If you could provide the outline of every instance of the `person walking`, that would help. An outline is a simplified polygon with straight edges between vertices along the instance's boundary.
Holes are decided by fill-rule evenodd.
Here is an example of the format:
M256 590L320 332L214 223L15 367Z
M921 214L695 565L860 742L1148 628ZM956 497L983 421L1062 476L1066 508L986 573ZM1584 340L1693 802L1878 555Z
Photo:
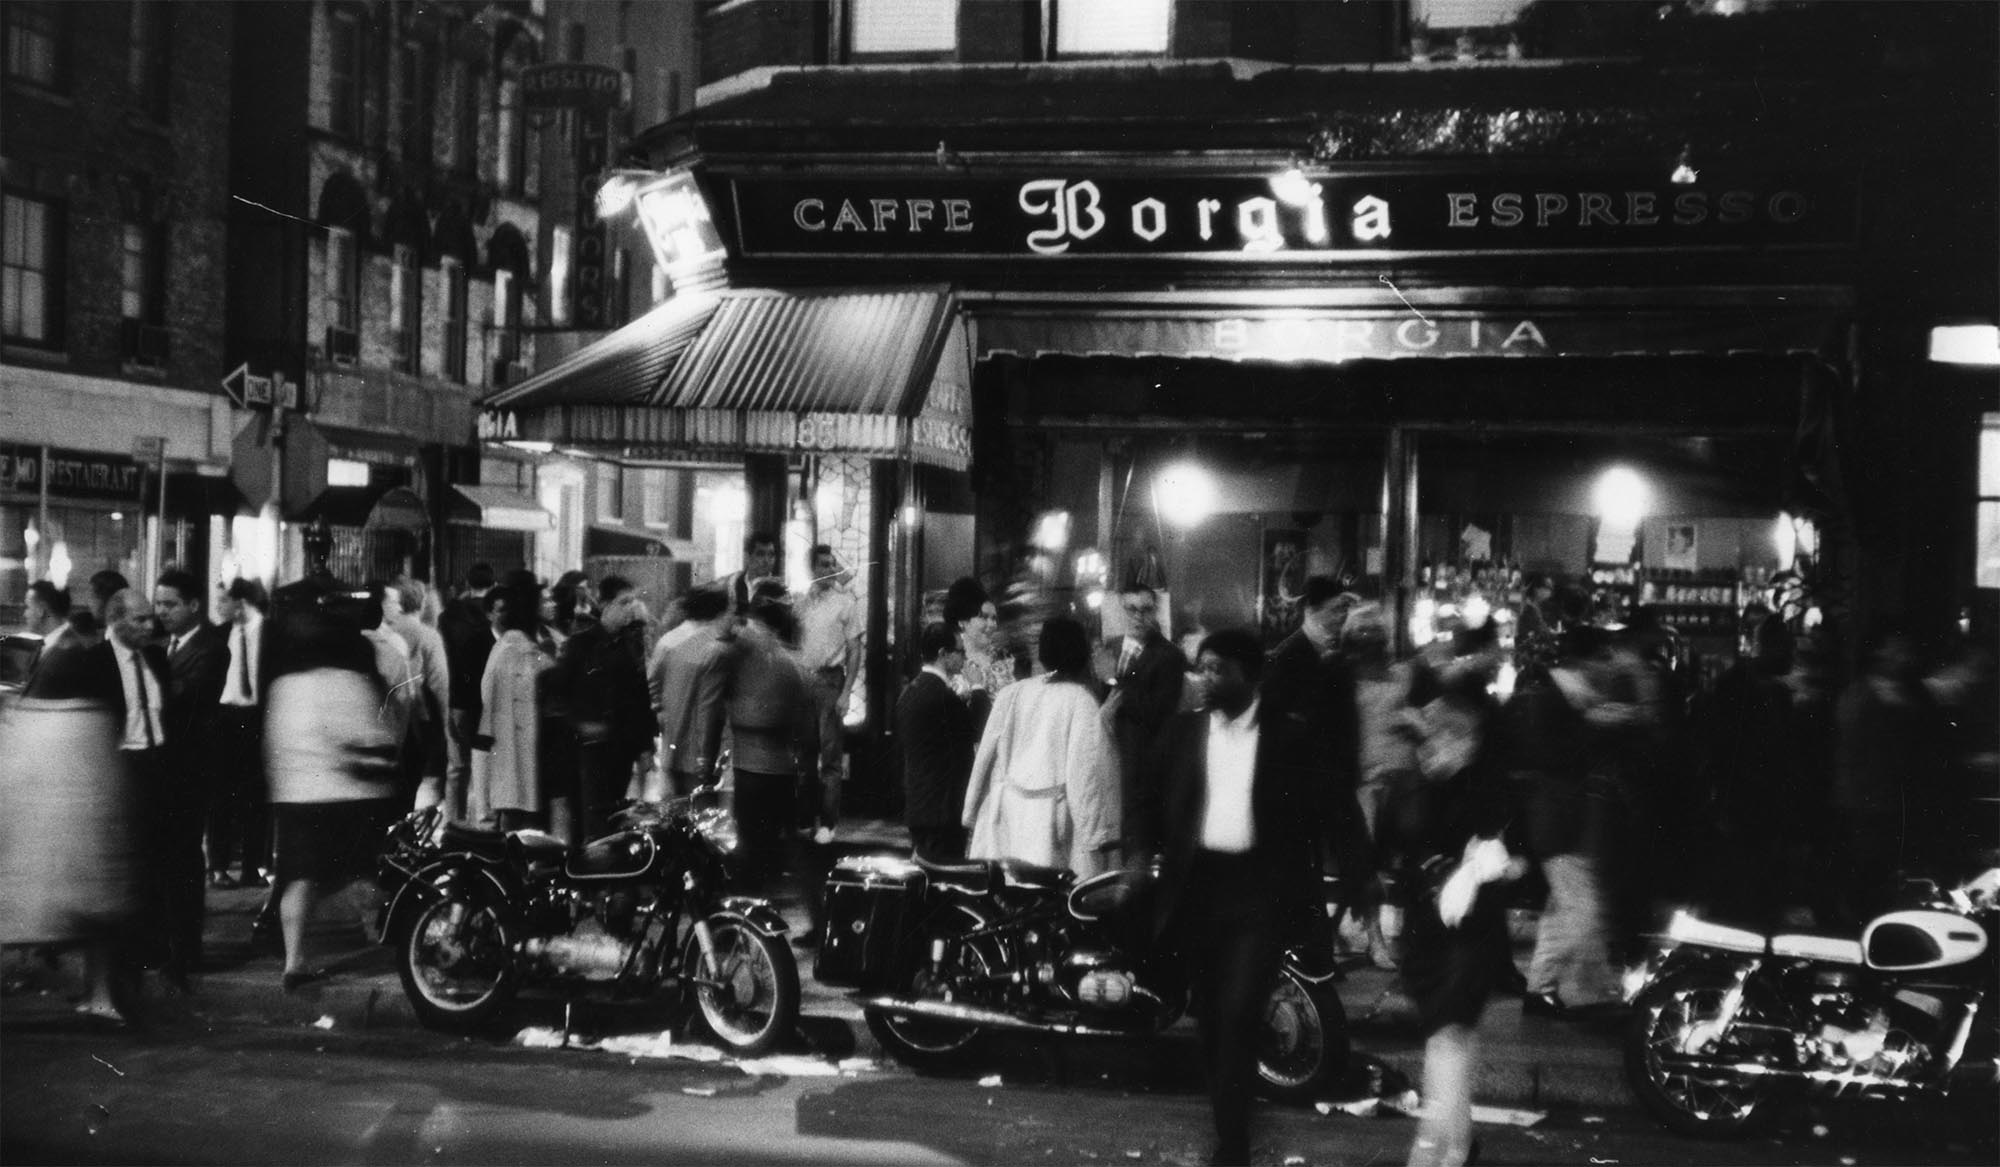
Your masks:
M467 818L473 744L480 723L482 686L487 660L497 639L485 601L496 584L492 566L476 562L468 571L462 593L441 611L437 625L445 645L449 674L449 702L446 721L448 752L443 806L448 820L461 822Z
M481 717L474 743L481 757L476 757L468 813L474 821L511 831L545 822L546 793L542 784L541 752L543 727L539 699L542 675L554 663L534 640L539 627L539 589L515 586L498 590L492 597L492 618L499 635L481 681Z
M1847 684L1835 704L1835 760L1831 803L1846 885L1837 909L1848 923L1859 926L1893 894L1898 873L1924 874L1938 858L1926 845L1936 826L1931 806L1948 768L1949 726L1924 684L1916 646L1906 634L1890 631L1881 636L1867 657L1865 671Z
M431 594L426 585L407 576L398 576L384 593L384 624L409 646L412 668L421 686L421 696L415 711L408 770L416 785L414 809L424 809L444 803L448 754L448 729L446 721L450 707L450 663L444 640L427 609L431 607Z
M1187 664L1184 654L1161 634L1158 594L1150 587L1133 582L1120 591L1119 601L1127 629L1119 645L1106 710L1115 739L1117 760L1122 780L1122 832L1125 846L1137 853L1149 853L1156 847L1159 836L1160 779L1148 747L1180 704Z
M817 752L814 736L817 725L809 678L797 654L798 623L779 580L764 580L754 586L747 619L731 642L725 704L733 754L735 813L742 841L744 873L752 887L768 895L789 859L811 918L810 937L820 933L818 871L798 832L803 790L809 789Z
M361 630L374 652L376 672L385 689L381 715L397 741L396 800L400 811L406 813L413 806L419 777L416 762L420 747L416 736L424 693L423 678L414 659L413 646L391 627L388 613L400 605L400 599L383 580L370 580L365 587L367 598L358 615Z
M845 716L859 676L863 652L864 622L859 602L846 584L850 574L839 563L830 545L821 542L810 549L812 582L797 609L800 628L800 657L810 683L819 753L816 764L817 797L814 801L818 842L826 843L839 820L846 767L845 744Z
M119 981L120 941L133 925L141 873L135 848L135 773L164 729L155 719L165 692L154 665L146 663L143 632L134 638L136 653L73 631L66 623L47 634L32 673L19 698L0 709L0 804L8 809L0 818L0 945L82 945L87 989L76 1011L89 1022L120 1026L132 1001ZM68 592L36 582L37 594L53 621L67 622L72 612ZM125 687L146 684L152 706L127 705ZM132 718L151 708L135 733Z
M645 636L649 615L642 596L625 576L609 575L597 585L601 606L597 620L578 629L565 643L547 685L559 694L577 753L579 837L570 841L581 842L606 832L609 817L625 799L635 763L651 752L656 727L646 673Z
M1156 942L1191 962L1216 1141L1214 1163L1247 1164L1250 1156L1250 1098L1262 1004L1272 983L1289 929L1317 910L1330 815L1323 732L1303 713L1268 711L1258 691L1266 660L1256 635L1246 630L1222 630L1203 639L1197 659L1208 708L1174 715L1157 741L1164 782L1160 868L1154 919Z
M1795 733L1793 695L1785 680L1795 664L1794 637L1781 620L1767 617L1755 631L1753 656L1736 662L1718 678L1710 699L1704 775L1715 794L1714 816L1723 843L1715 866L1717 907L1774 929L1781 923L1788 896L1785 861L1805 808L1794 773L1800 749Z
M1008 687L997 700L978 745L961 812L961 825L970 830L969 858L1012 859L1046 866L1069 867L1082 879L1111 867L1108 853L1121 843L1121 792L1116 752L1091 688L1089 638L1079 623L1064 616L1045 621L1037 650L1046 674Z
M145 802L142 812L148 835L149 887L156 911L148 914L159 929L162 979L178 990L186 990L201 967L206 865L202 845L209 797L211 753L217 710L229 663L227 633L205 619L204 585L191 573L172 568L158 577L153 596L156 613L167 634L168 686L163 709L166 735L163 782L142 792Z
M289 993L328 975L308 958L307 937L310 919L321 902L371 873L380 834L395 817L398 740L392 715L384 716L386 690L377 671L375 650L349 615L316 605L297 608L283 614L282 654L274 654L266 698L266 763L277 838L277 895L283 948L282 988ZM350 905L357 919L363 914L359 905Z
M685 619L659 640L648 663L648 685L660 718L662 767L673 795L684 795L711 781L720 750L725 713L724 705L736 619L731 610L728 590L718 585L704 585L693 590L681 601Z
M960 635L944 622L926 625L918 642L923 666L898 698L895 714L896 732L901 742L905 798L905 818L915 857L932 862L958 862L965 857L966 834L959 820L976 745L972 712L953 690L953 682L967 659Z
M216 611L226 638L227 664L216 711L210 754L212 788L207 827L208 884L213 888L267 887L270 858L268 815L262 757L262 639L268 596L260 582L239 577L218 589ZM239 876L228 873L233 860L239 864Z

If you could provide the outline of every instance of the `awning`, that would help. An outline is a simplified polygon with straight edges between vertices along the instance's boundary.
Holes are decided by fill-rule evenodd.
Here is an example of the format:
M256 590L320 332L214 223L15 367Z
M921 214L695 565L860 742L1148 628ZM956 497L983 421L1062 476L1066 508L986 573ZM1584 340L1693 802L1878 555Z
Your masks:
M428 530L430 523L424 500L413 490L402 486L387 488L357 487L330 487L323 491L296 516L297 521L308 522L323 518L330 525L358 527L368 531L397 530L420 534Z
M671 541L664 535L645 528L631 525L599 522L591 524L585 531L583 554L586 558L597 556L634 556L673 557Z
M493 530L529 532L548 532L554 529L554 517L531 495L511 487L487 485L453 485L454 496L448 519Z
M957 328L954 297L944 286L877 290L801 291L733 290L717 296L675 300L538 376L487 398L482 406L501 423L488 429L523 440L625 449L743 451L814 451L912 457L962 468L957 443L912 436L967 421L962 394L950 389L949 418L940 417L929 390Z

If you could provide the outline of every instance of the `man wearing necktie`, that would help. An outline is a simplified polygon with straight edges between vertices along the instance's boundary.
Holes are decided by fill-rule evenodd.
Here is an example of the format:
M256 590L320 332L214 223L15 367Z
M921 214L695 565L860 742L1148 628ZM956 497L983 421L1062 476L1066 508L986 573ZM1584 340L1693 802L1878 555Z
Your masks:
M241 842L241 886L265 886L265 870L270 866L267 799L262 758L262 636L267 593L257 580L239 578L218 589L216 610L227 642L228 664L216 714L211 761L212 786L207 828L207 855L210 886L226 889L240 884L227 870Z
M205 865L201 845L207 809L212 742L217 708L229 663L228 635L206 620L202 584L192 573L172 568L161 575L154 588L154 606L169 636L166 696L162 708L165 731L162 781L140 791L157 923L161 929L162 974L170 985L183 990L200 967L202 922L205 912Z
M151 641L155 618L153 605L137 590L128 588L113 594L104 607L104 622L109 635L93 650L112 656L120 683L120 749L135 810L135 841L142 898L159 885L159 872L151 866L151 852L146 842L153 830L157 791L168 782L165 713L168 663L163 649ZM140 956L146 955L155 937L141 933Z
M1123 835L1128 854L1148 854L1156 847L1159 839L1159 779L1147 748L1180 705L1187 663L1183 653L1160 633L1159 595L1150 587L1133 582L1119 593L1127 631L1118 648L1118 659L1109 706L1123 787Z

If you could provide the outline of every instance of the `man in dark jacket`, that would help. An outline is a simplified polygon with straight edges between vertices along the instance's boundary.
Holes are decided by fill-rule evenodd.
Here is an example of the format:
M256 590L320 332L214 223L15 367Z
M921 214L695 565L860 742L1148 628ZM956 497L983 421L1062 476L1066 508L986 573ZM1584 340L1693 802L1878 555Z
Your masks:
M583 833L586 840L604 832L607 818L625 798L636 760L651 750L655 727L646 674L645 632L648 615L643 599L629 580L612 574L599 583L600 610L598 622L577 632L566 642L548 684L560 697L570 731L575 735Z
M1316 905L1329 815L1321 733L1300 714L1272 708L1258 699L1264 656L1254 633L1228 629L1205 638L1197 657L1210 708L1174 716L1158 744L1164 781L1161 872L1154 909L1159 940L1189 959L1203 1007L1200 1018L1217 1139L1214 1163L1248 1163L1250 1094L1262 1004L1273 982L1285 943Z
M896 730L902 741L906 819L916 857L937 862L962 861L967 840L961 822L965 791L976 747L971 709L953 692L952 679L962 670L966 655L957 633L948 624L934 623L925 626L920 640L921 670L900 695L896 709Z
M183 988L200 967L205 899L205 866L202 844L210 786L210 745L230 657L228 634L205 618L204 587L192 573L173 568L160 575L154 590L154 608L167 633L168 684L163 710L166 733L165 785L143 794L150 882L157 911L148 914L158 927L163 949L163 974L169 983Z
M444 641L449 672L448 751L444 810L451 821L465 819L472 744L480 720L482 683L486 664L496 638L482 601L495 585L495 574L490 564L476 562L467 573L464 592L441 612L438 623Z
M1180 704L1187 664L1184 654L1161 634L1158 595L1152 588L1133 582L1120 591L1120 602L1127 630L1122 640L1111 646L1118 656L1112 680L1113 691L1108 702L1123 783L1123 834L1126 847L1136 854L1150 853L1159 843L1160 778L1148 747Z

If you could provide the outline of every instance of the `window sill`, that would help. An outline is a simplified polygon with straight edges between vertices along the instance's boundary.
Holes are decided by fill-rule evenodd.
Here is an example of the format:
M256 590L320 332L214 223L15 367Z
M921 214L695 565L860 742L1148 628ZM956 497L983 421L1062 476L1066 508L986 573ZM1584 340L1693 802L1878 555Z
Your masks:
M121 372L128 377L143 378L148 380L164 382L169 374L169 370L166 365L140 361L127 357L121 362Z
M10 361L51 366L69 365L72 361L67 349L43 348L24 341L8 340L0 344L0 357Z
M65 108L74 108L77 102L71 94L44 86L36 82L15 76L7 76L5 80L5 90L10 94L15 94Z

